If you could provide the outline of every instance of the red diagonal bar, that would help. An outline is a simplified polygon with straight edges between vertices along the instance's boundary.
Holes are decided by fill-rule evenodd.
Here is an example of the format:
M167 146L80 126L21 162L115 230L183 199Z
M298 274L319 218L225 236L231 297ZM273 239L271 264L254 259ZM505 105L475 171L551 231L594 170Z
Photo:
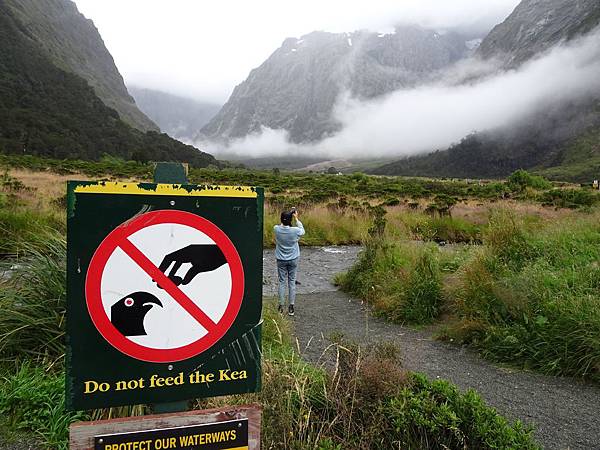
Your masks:
M197 321L210 333L216 325L209 316L205 313L180 289L134 245L127 239L120 242L119 247L154 280Z

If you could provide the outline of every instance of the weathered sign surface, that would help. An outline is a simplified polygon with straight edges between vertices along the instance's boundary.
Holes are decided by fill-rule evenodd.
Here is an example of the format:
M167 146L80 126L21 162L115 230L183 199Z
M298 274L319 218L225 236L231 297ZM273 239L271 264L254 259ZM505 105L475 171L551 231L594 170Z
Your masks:
M70 428L70 450L162 450L166 449L207 450L257 450L260 445L261 409L256 405L247 405L214 410L198 411L87 422L74 423Z
M157 184L70 182L68 186L68 218L67 405L76 410L130 404L169 402L194 398L257 391L260 387L260 322L262 298L262 224L263 192L260 188Z

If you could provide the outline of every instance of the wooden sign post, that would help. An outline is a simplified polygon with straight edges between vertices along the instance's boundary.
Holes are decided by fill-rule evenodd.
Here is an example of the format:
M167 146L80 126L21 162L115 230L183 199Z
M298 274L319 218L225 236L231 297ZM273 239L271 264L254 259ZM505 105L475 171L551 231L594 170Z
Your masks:
M70 432L70 450L177 450L182 449L193 450L258 450L260 446L261 409L257 404L201 411L196 411L89 422L80 422L72 425Z

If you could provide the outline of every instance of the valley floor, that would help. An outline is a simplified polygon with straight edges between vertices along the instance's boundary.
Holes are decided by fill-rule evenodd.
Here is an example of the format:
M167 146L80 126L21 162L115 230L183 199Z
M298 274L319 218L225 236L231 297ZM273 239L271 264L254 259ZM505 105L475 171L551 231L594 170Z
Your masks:
M419 330L389 323L373 317L364 303L338 291L328 282L311 283L310 279L316 275L324 280L328 271L331 280L336 271L328 269L333 263L323 263L322 254L337 255L339 266L349 266L356 255L356 248L352 247L345 253L324 252L323 248L304 248L299 273L300 282L319 287L320 291L299 289L294 326L300 352L311 362L333 364L336 356L327 351L331 336L340 334L362 345L371 342L395 342L400 348L404 367L409 370L422 372L433 378L444 378L454 383L462 390L475 389L487 403L509 418L521 420L536 427L536 438L546 449L596 449L600 440L600 387L568 378L553 377L496 366L482 359L473 351L462 347L434 340L432 328ZM274 277L275 269L270 253L265 251L264 278ZM264 293L273 295L273 284L268 282ZM345 251L342 246L337 251Z

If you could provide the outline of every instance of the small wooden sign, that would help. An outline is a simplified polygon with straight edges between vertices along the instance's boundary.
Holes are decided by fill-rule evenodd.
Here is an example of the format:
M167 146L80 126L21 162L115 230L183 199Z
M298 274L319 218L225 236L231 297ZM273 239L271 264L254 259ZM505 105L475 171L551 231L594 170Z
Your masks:
M76 450L256 450L260 448L261 408L255 404L221 409L157 415L77 423L70 425L70 450Z

